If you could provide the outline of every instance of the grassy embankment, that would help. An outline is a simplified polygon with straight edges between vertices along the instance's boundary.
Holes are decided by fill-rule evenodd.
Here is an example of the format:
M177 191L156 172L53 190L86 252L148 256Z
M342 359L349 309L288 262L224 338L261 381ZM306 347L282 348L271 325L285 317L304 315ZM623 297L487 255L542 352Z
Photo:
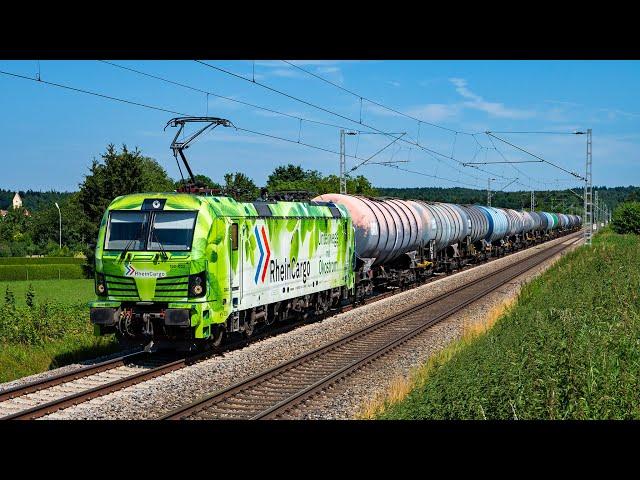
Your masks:
M524 287L516 303L489 321L488 327L467 331L463 339L451 345L413 374L410 381L396 381L388 398L369 405L363 410L362 417L390 419L640 419L640 236L620 235L605 231L595 237L592 247L583 247L567 255L545 273Z
M31 282L22 281L0 282L0 383L57 367L83 359L90 358L117 350L116 344L112 337L99 338L93 336L93 329L89 321L87 302L94 297L93 280L80 279L76 280L38 280ZM33 285L33 300L30 307L26 299L29 285ZM10 291L9 299L6 294L8 286Z

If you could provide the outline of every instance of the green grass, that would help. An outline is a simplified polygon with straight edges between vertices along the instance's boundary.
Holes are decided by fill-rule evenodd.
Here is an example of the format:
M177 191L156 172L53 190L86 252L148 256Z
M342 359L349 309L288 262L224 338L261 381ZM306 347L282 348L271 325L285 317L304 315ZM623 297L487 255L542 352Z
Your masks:
M0 281L0 305L2 302L7 285L14 294L16 298L16 302L18 306L25 306L25 298L27 290L31 283L35 291L37 301L59 301L65 303L85 303L94 299L95 295L94 290L94 281L87 279L77 279L73 280L37 280L32 282L22 281Z
M595 237L592 247L583 247L567 255L539 278L524 287L517 304L486 333L468 342L456 351L449 360L440 363L423 378L403 400L386 406L377 418L396 419L640 419L640 254L640 236L615 234L605 231Z
M89 318L89 312L86 303L94 297L92 280L44 280L31 282L0 282L0 383L85 359L119 350L113 336L95 337ZM35 291L35 302L29 308L25 298L30 283ZM7 302L5 296L8 285L15 300Z
M77 335L69 336L63 340L51 341L41 346L34 346L19 344L12 344L0 343L0 383L9 381L19 378L87 359L114 352L120 350L113 337L93 337L90 332L84 335Z

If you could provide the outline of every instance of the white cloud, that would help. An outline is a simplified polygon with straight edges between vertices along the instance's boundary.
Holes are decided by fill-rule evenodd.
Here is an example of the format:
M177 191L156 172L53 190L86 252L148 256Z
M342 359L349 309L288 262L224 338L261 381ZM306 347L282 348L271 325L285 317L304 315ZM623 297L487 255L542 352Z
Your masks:
M394 87L399 87L401 86L400 82L389 80L391 81L387 81L386 83Z
M619 117L634 118L640 117L640 114L623 111L618 109L613 109L602 108L595 110L598 112L604 112L609 120L615 120Z
M303 73L290 67L286 68L279 68L273 69L268 72L267 76L272 76L290 78L303 78Z
M340 72L340 68L336 66L329 66L325 67L318 67L317 70L320 73L333 73Z
M468 100L462 103L465 107L483 111L494 117L516 119L530 118L536 115L534 111L513 109L508 108L502 103L486 101L483 97L471 91L467 86L467 80L453 77L448 80L455 86L457 93Z
M460 110L460 106L456 104L439 104L435 103L410 108L405 112L409 115L425 121L435 122L447 120L450 120L458 116Z

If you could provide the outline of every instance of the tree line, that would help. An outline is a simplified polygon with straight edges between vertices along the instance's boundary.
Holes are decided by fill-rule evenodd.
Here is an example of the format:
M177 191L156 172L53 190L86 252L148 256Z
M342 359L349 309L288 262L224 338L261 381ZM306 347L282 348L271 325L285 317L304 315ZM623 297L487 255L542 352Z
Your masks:
M11 209L11 201L15 192L0 189L0 208L7 209L8 213L0 222L0 256L51 255L66 256L81 252L91 257L101 217L113 199L121 195L144 192L170 192L181 186L184 181L172 179L157 161L143 155L139 149L130 150L124 144L120 150L111 143L98 160L93 160L77 192L22 192L23 208ZM289 164L276 167L267 179L266 185L260 187L247 174L240 172L229 172L224 175L224 183L220 184L205 175L196 175L196 183L202 186L220 190L223 194L233 195L238 201L251 201L277 192L304 191L310 196L339 191L339 179L337 175L324 175L318 171L305 169L298 165ZM424 187L420 188L374 188L366 177L361 175L347 178L347 192L353 194L469 204L486 204L486 191L455 187L451 188ZM581 214L582 200L568 190L536 192L536 210L559 211ZM613 209L619 202L640 200L640 187L597 187L600 198ZM494 192L491 205L517 209L530 209L530 192ZM59 246L58 211L53 202L58 202L62 212L62 250Z
M15 193L4 189L2 199L9 213L0 221L0 256L51 255L69 256L75 253L83 253L91 258L101 218L111 201L118 196L134 193L151 192L170 192L181 186L184 181L172 179L157 161L143 155L139 149L129 150L125 144L120 150L110 143L99 160L94 159L77 192L69 193L24 191L22 208L12 209L11 202ZM248 176L241 172L229 172L224 175L224 184L220 184L204 175L196 175L196 184L218 190L235 197L238 201L252 201L262 196L265 192L306 191L311 195L339 191L339 178L334 175L324 176L318 171L304 169L300 166L290 165L276 167L269 176L266 185L261 188ZM371 196L378 194L364 176L348 178L348 188L350 192ZM54 202L58 201L62 214L62 248L59 247L59 214Z

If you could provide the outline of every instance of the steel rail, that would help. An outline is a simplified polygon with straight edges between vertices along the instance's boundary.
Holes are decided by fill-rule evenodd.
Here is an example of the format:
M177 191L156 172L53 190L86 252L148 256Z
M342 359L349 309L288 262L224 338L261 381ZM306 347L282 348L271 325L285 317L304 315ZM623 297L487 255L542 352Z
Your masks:
M54 412L113 392L131 386L184 367L219 352L215 350L201 353L184 358L132 375L54 400L34 406L0 418L0 420L17 419L35 419ZM125 365L138 358L149 354L143 351L137 351L93 365L89 365L79 369L19 386L0 392L0 403L9 400L84 378ZM276 329L259 333L251 338L233 342L220 351L226 351L246 345L250 341L275 335L279 332L290 331L308 322L302 320ZM401 292L426 284L438 278L431 278L425 282L406 288L399 288L393 291L367 298L368 303L378 301ZM487 278L482 277L455 289L448 291L447 296L477 283ZM320 318L350 310L354 306L346 305L319 317ZM435 302L437 297L425 303L408 310L400 314L409 314L411 310L417 310ZM505 270L510 267L505 267L493 273ZM466 265L456 271L461 273ZM488 263L502 257L490 259ZM371 330L374 325L363 330Z
M20 385L1 391L0 392L0 402L2 402L40 391L58 385L69 382L125 365L126 363L144 355L147 352L137 351L132 353L91 365L86 366L72 371L63 373L50 377L34 381L26 384Z
M269 379L291 370L297 366L310 361L337 348L367 335L443 300L458 292L462 291L525 263L536 257L539 260L523 269L519 269L498 285L484 290L471 300L457 306L456 311L492 291L568 248L580 239L579 232L568 236L568 240L577 237L570 245L565 245L566 241L535 254L515 264L511 264L437 296L419 305L409 308L321 347L300 355L288 361L236 383L226 388L207 395L191 403L174 409L159 419L181 419L211 407ZM398 345L407 341L410 337L404 336L400 339L396 338L390 343L354 363L352 363L305 388L296 392L286 399L248 418L269 418L280 413L294 402L298 403L331 381L348 374L358 368L361 361L366 363L384 354L385 348L392 349ZM414 332L413 336L454 313L454 309L429 323L423 324Z
M541 260L528 267L509 276L497 285L482 291L470 298L460 303L420 326L410 331L391 343L383 346L377 350L335 372L330 374L303 390L293 395L274 406L253 417L252 420L265 419L275 419L333 384L394 350L401 345L421 334L425 330L454 314L500 287L565 250L581 239L577 239L568 245L564 245L552 254L543 256Z
M204 352L183 358L131 375L85 390L80 391L42 404L1 417L0 420L16 420L35 419L78 404L120 390L129 386L137 384L182 368L195 362L207 356L211 355L211 352Z

